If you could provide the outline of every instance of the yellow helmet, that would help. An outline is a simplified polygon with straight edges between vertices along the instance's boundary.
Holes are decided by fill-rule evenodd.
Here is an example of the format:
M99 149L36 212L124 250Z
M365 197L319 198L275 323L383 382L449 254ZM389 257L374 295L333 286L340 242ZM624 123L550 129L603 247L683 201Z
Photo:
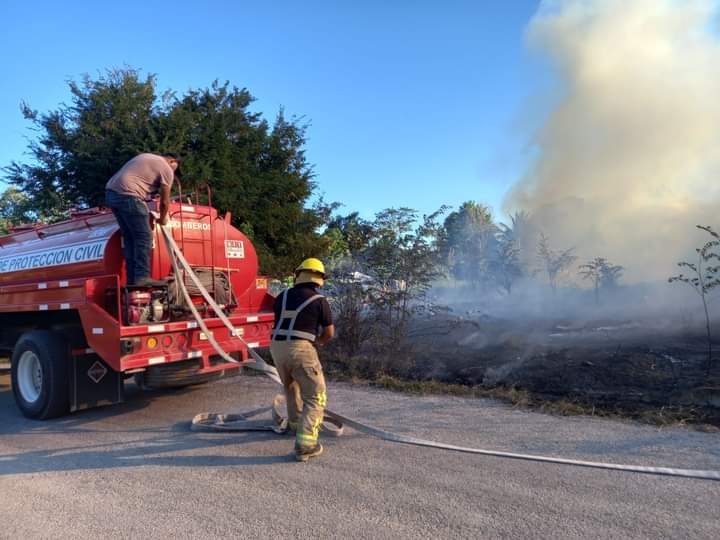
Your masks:
M322 275L323 279L325 276L325 269L323 263L319 259L315 258L306 258L295 270L296 277L300 272L305 271L314 272Z

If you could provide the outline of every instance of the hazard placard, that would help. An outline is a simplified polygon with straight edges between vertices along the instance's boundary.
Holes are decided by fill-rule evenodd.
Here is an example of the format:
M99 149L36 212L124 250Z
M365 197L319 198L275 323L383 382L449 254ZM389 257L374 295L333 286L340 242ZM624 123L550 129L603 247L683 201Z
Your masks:
M225 240L225 250L226 258L244 258L244 242L240 240Z
M100 361L97 361L91 365L87 372L88 377L95 383L99 383L103 378L107 374L108 370Z

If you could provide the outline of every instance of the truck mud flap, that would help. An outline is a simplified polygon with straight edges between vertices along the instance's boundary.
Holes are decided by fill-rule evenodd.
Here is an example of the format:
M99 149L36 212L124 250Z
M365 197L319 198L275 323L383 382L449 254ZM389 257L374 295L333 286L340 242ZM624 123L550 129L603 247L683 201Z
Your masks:
M72 367L70 375L70 410L73 412L98 406L119 403L124 400L123 386L123 379L122 374L113 370L95 354L76 356L71 359Z

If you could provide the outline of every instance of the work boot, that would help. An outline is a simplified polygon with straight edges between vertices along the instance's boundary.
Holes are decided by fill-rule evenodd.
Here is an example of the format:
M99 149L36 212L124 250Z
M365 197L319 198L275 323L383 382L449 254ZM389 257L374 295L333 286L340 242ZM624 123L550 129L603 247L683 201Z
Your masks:
M275 421L272 427L272 429L275 433L283 435L287 433L288 429L288 423L286 419L280 419L279 421Z
M275 422L272 427L273 431L278 434L283 435L290 435L295 437L297 429L297 423L288 422L287 419L282 418L279 422Z
M167 282L162 280L154 280L148 276L137 279L133 285L139 287L163 287L167 286Z
M279 423L275 423L272 428L275 433L282 435L291 435L295 437L297 430L298 423L289 422L283 418Z
M273 431L279 434L290 434L294 436L296 433L298 425L298 421L292 422L285 418L283 418L274 406L271 410L273 425Z
M295 454L296 460L300 462L304 462L308 461L312 457L316 457L322 454L324 448L318 442L315 446L311 447L295 447Z

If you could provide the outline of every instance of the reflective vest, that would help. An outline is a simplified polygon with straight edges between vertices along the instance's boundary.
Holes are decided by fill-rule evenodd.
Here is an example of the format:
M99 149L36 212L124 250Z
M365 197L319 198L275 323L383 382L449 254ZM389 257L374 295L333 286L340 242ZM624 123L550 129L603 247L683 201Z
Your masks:
M273 331L271 339L275 340L277 336L284 336L288 339L294 337L308 340L314 342L317 336L312 333L293 329L298 316L304 308L317 299L323 298L323 295L315 294L306 300L294 310L290 310L286 309L287 295L289 289L285 289L283 293L281 313L277 326ZM286 329L280 328L284 325L285 321L290 321Z

